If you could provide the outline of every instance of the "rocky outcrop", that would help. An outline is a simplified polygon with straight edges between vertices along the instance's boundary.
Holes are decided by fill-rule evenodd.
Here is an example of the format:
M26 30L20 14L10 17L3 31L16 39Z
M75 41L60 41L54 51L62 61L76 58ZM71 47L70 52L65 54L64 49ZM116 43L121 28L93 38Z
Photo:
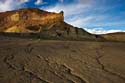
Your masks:
M64 21L64 12L62 11L59 13L49 12L38 9L32 8L25 8L27 9L23 9L12 11L7 12L3 13L0 13L0 32L15 33L37 33L39 37L37 38L43 38L52 39L50 38L59 39L68 39L87 40L85 39L93 40L100 39L100 37L98 38L96 38L96 36L91 34L80 28L74 27L71 25L65 22Z
M38 9L32 8L25 8L27 9L22 9L14 11L7 12L3 13L0 13L0 32L37 32L32 30L27 30L26 27L29 26L34 26L45 25L45 26L53 24L59 22L63 22L64 20L63 11L62 11L59 13L49 12Z

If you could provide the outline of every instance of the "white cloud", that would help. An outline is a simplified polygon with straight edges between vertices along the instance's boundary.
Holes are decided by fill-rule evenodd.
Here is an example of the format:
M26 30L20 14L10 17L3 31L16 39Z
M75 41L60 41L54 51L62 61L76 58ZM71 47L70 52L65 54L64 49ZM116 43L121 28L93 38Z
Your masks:
M20 6L21 8L21 5L29 1L30 0L1 0L0 3L0 12L8 11L19 8Z
M83 5L84 4L72 4L66 5L58 4L54 6L51 6L44 9L51 12L59 12L63 10L65 14L65 17L73 15L77 15L87 10L91 5L87 4Z
M119 17L115 16L115 17L107 15L93 15L83 16L85 15L80 16L78 15L77 17L77 15L73 17L72 18L67 20L68 23L78 27L86 27L90 26L88 27L97 26L125 26L125 20L122 20L118 21L117 18Z
M88 27L97 26L115 26L124 25L125 27L125 20L122 20L118 21L119 17L120 16L115 16L115 17L107 13L108 14L105 14L103 13L110 10L115 7L102 7L104 6L98 7L97 5L93 4L92 0L79 0L79 3L70 4L66 5L58 4L55 6L53 6L45 8L45 10L47 10L51 12L58 12L62 10L64 11L65 19L65 21L74 26L81 27L85 27L90 26ZM95 34L103 34L115 32L125 32L125 31L118 29L116 30L112 29L110 30L106 30L102 28L95 28L91 29L85 28L88 32Z
M112 6L101 6L97 7L99 6L95 3L94 2L93 0L77 0L80 2L78 3L70 4L66 5L58 4L56 6L52 6L44 9L52 12L58 12L62 10L64 11L65 19L65 21L74 26L81 27L86 27L90 26L88 27L99 26L125 26L125 20L119 20L117 19L122 18L120 17L124 15L123 14L125 13L122 13L122 15L119 15L114 16L109 13L108 12L116 7ZM101 29L102 33L106 33L108 31L102 31ZM102 0L103 2L106 0ZM114 31L112 30L108 32ZM99 30L98 34L100 32ZM124 17L122 17L123 19ZM115 31L117 31L116 29Z
M39 5L43 3L43 0L36 0L35 5Z
M37 1L33 4L38 5L40 5L43 4L41 5L46 4L48 3L42 0L35 0Z
M0 1L0 11L2 12L7 11L13 9L13 5L11 4L13 4L13 0L7 0L3 1Z
M17 0L17 4L20 5L30 1L31 0Z
M95 16L88 16L80 18L82 17L78 16L75 16L77 17L73 17L73 19L67 21L68 23L78 27L82 27L83 26L88 25L90 20L93 20L97 17Z
M119 30L121 29L117 30L118 29L114 30L116 29L105 30L105 29L101 27L99 28L91 28L93 29L83 28L90 33L95 34L105 34L110 33L121 32L125 32L125 30Z

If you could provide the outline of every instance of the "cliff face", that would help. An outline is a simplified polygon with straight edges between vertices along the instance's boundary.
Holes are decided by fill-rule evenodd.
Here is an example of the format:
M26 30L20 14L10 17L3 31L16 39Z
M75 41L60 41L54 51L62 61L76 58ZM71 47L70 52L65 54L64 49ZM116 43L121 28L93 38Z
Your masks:
M63 12L62 11L59 13L53 13L37 9L29 8L25 9L22 9L14 11L7 12L3 13L0 13L0 32L36 32L31 30L26 29L27 26L34 26L45 25L49 25L59 22L63 22L64 20Z
M42 38L44 37L49 39L52 38L75 39L84 39L84 40L88 39L93 40L97 39L96 36L89 33L82 29L75 27L71 26L73 25L68 24L65 22L64 21L64 14L62 10L60 13L48 12L43 10L32 8L25 8L27 9L23 9L12 11L1 13L0 14L0 32L18 33L21 33L21 35L24 33L36 33L38 34L40 38Z

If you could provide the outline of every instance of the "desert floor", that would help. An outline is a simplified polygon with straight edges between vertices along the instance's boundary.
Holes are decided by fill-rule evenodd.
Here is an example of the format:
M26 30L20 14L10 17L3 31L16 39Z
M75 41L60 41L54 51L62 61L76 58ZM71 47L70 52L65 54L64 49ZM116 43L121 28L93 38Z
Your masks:
M69 41L49 40L29 39L24 39L14 38L10 39L4 38L0 38L0 83L125 83L125 42L109 42L79 41Z

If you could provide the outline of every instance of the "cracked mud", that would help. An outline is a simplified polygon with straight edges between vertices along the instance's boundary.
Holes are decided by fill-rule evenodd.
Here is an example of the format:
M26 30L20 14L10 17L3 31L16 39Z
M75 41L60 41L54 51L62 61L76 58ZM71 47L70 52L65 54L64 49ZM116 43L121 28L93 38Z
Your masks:
M43 40L29 40L22 39L18 40L1 40L0 43L1 43L0 48L0 83L125 83L125 65L124 67L125 61L125 51L124 53L125 47L125 43L115 42L98 42L78 41L57 41Z

